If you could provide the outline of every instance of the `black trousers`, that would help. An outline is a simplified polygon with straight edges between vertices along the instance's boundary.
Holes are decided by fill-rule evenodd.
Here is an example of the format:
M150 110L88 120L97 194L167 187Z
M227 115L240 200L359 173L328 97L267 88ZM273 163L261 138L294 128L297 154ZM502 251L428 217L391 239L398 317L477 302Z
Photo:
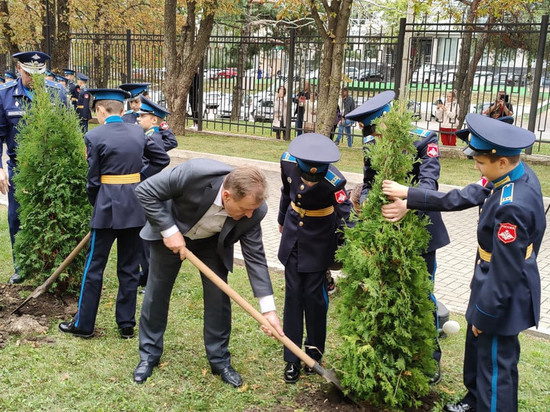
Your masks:
M468 391L463 400L480 412L518 412L518 371L517 366L520 355L520 343L517 335L510 336L492 335L484 332L476 338L471 331L472 325L468 324L466 338L463 377L464 384Z
M139 338L139 350L141 360L155 362L159 360L164 350L163 336L167 326L170 297L175 280L182 263L179 256L164 246L163 241L150 241L150 256L149 277L141 312ZM230 364L229 342L231 330L231 305L229 297L201 273L203 290L204 310L204 325L203 332L205 348L208 359L213 369L222 369ZM217 247L217 235L208 239L192 240L185 238L187 247L191 251L217 274L223 280L227 282L228 271L216 251Z
M302 347L304 324L304 315L307 336L304 343L306 353L316 360L320 360L324 352L325 347L327 320L327 314L329 303L327 289L326 269L318 272L298 272L297 268L298 264L297 248L295 246L285 267L285 298L283 331L298 347ZM299 362L299 358L285 347L284 352L284 361L289 362Z
M119 285L116 303L116 321L119 328L135 326L136 297L138 284L138 262L136 253L140 243L139 232L141 227L125 229L92 229L90 242L84 269L78 306L78 311L75 317L75 326L86 332L93 332L103 284L103 273L108 260L111 248L115 240L117 240L117 274Z

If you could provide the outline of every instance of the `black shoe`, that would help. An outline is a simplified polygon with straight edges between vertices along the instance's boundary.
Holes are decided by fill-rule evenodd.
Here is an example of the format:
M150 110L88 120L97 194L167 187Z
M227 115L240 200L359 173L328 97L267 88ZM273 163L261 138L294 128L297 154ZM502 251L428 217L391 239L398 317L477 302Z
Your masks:
M9 282L11 284L19 284L23 282L25 280L16 272L10 277Z
M429 384L432 385L438 384L440 382L442 378L440 362L437 362L437 368L435 372L431 378L429 380Z
M310 375L315 374L315 370L314 372L313 368L310 367L306 365L304 367L304 371L306 375Z
M154 367L158 365L158 361L150 362L143 360L141 360L134 371L133 376L134 382L141 384L145 382L152 374Z
M63 332L64 333L69 333L75 336L77 336L83 338L89 338L93 337L93 331L91 332L87 332L80 329L76 327L74 321L70 321L72 322L61 322L58 326L59 331Z
M287 362L286 366L284 370L284 379L286 383L295 383L298 381L300 374L300 363L298 362Z
M443 409L443 411L450 412L475 412L476 409L469 405L468 403L462 401L455 404L447 404Z
M239 387L243 384L240 374L230 365L222 369L212 368L212 373L215 375L220 375L222 380L222 381L235 387Z
M123 339L130 339L134 337L135 335L134 331L134 327L130 326L129 327L125 327L119 328L120 337Z

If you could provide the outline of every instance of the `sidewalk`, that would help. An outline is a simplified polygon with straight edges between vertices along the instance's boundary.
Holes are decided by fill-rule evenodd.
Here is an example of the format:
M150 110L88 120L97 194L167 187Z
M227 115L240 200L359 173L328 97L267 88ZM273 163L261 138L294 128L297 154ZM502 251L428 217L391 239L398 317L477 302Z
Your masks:
M442 214L443 218L451 239L451 243L437 252L437 269L435 287L435 294L438 300L444 303L450 311L464 315L467 306L470 292L469 285L472 277L477 245L476 235L478 211L476 207L462 212L446 212ZM173 149L170 153L172 160L171 166L192 158L201 157L213 158L235 166L245 164L253 164L262 169L267 178L269 187L268 212L262 223L264 245L270 270L282 274L283 267L277 258L277 254L280 238L277 221L281 185L279 164L277 163ZM547 234L543 240L538 258L541 280L541 318L537 332L550 338L550 241ZM348 189L362 182L362 175L355 173L344 173L348 182ZM237 260L242 260L240 248L237 244L235 256ZM442 185L439 190L448 191L454 186ZM550 198L544 198L544 204L548 205Z

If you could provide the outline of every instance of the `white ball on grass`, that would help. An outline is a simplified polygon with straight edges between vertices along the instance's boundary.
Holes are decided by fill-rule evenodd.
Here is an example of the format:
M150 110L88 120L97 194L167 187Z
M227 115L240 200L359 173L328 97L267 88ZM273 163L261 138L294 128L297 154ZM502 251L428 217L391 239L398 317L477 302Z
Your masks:
M460 330L460 326L458 322L450 320L450 321L445 322L442 329L446 334L450 335L457 334Z

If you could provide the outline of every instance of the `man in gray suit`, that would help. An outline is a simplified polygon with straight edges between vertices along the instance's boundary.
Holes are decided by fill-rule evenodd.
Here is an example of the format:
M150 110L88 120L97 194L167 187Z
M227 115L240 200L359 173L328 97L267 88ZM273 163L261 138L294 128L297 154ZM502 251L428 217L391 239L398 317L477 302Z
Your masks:
M140 362L134 372L134 381L140 383L145 382L159 361L163 351L163 336L166 326L171 292L187 248L191 251L225 281L233 266L233 244L240 241L248 275L254 294L258 298L261 312L282 336L283 332L276 314L272 288L263 247L260 223L267 211L265 176L257 168L246 166L235 168L213 160L203 159L192 159L172 169L166 170L142 182L136 189L136 195L144 209L148 222L141 232L141 237L151 242L151 252L149 278L141 313L139 339ZM231 307L229 298L202 274L204 309L204 340L206 352L213 373L220 375L223 381L236 387L242 386L242 379L232 366L228 347L231 328Z

